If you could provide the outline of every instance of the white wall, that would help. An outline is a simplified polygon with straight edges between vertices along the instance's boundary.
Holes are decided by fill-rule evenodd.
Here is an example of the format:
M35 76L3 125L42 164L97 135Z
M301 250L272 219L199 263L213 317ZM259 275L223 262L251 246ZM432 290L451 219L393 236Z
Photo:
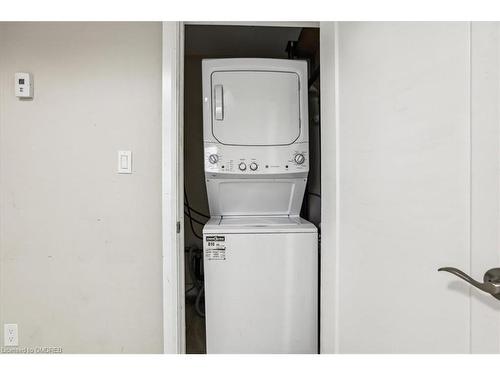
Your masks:
M0 324L19 323L19 347L53 346L62 348L64 352L161 352L163 347L162 320L161 191L161 23L0 23ZM34 76L35 96L33 100L21 101L13 96L13 79L15 71L30 71ZM133 150L133 175L116 174L117 153L119 149Z

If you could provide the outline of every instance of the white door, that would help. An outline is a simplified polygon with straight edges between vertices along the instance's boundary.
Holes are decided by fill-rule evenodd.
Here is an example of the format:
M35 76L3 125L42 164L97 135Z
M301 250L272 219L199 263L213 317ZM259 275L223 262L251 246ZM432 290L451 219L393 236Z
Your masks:
M471 168L471 254L470 275L482 281L483 274L489 269L500 265L499 228L500 180L499 176L500 138L500 26L499 22L472 22L471 27ZM474 353L500 353L500 302L475 288L471 288L471 344L470 351Z
M298 74L291 72L261 71L219 71L212 74L211 79L213 102L219 103L220 113L212 112L212 131L215 138L221 143L229 145L253 145L257 146L284 145L291 144L300 137L300 112L299 79Z
M322 95L323 159L337 162L323 163L322 284L322 352L359 353L444 353L499 352L500 301L473 289L466 283L450 274L436 272L439 267L454 266L480 279L486 269L500 266L498 254L498 86L498 28L497 24L443 23L357 23L322 24ZM336 130L326 129L325 121L333 123ZM328 59L333 60L330 68L324 66Z

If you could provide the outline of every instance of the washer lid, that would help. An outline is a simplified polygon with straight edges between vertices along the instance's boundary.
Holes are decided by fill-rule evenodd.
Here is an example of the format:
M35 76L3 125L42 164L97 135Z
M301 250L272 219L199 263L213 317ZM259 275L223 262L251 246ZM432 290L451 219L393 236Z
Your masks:
M292 226L301 225L301 218L297 216L296 217L284 216L275 217L271 216L236 216L232 217L222 217L218 225L231 226L236 226L259 227Z
M231 145L271 146L276 145L288 145L293 143L299 138L301 129L300 117L299 75L295 72L254 70L236 70L232 71L216 71L211 74L212 116L211 114L213 136L222 144Z

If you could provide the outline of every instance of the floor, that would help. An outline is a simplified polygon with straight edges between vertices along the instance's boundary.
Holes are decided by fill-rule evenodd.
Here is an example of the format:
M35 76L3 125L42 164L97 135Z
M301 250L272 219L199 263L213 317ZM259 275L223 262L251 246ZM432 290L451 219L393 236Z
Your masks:
M205 319L201 317L197 314L195 310L194 305L195 298L190 296L186 298L186 304L185 306L186 314L185 318L186 322L186 354L206 354L205 333Z

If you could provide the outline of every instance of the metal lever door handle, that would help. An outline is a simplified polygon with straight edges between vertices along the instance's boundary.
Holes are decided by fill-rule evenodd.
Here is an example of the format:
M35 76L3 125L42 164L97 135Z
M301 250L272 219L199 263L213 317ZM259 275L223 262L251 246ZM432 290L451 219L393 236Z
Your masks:
M451 273L462 279L466 281L477 288L487 293L491 294L495 298L500 300L500 268L494 268L489 270L484 274L482 283L475 280L471 277L462 271L456 268L450 267L444 267L437 270Z

